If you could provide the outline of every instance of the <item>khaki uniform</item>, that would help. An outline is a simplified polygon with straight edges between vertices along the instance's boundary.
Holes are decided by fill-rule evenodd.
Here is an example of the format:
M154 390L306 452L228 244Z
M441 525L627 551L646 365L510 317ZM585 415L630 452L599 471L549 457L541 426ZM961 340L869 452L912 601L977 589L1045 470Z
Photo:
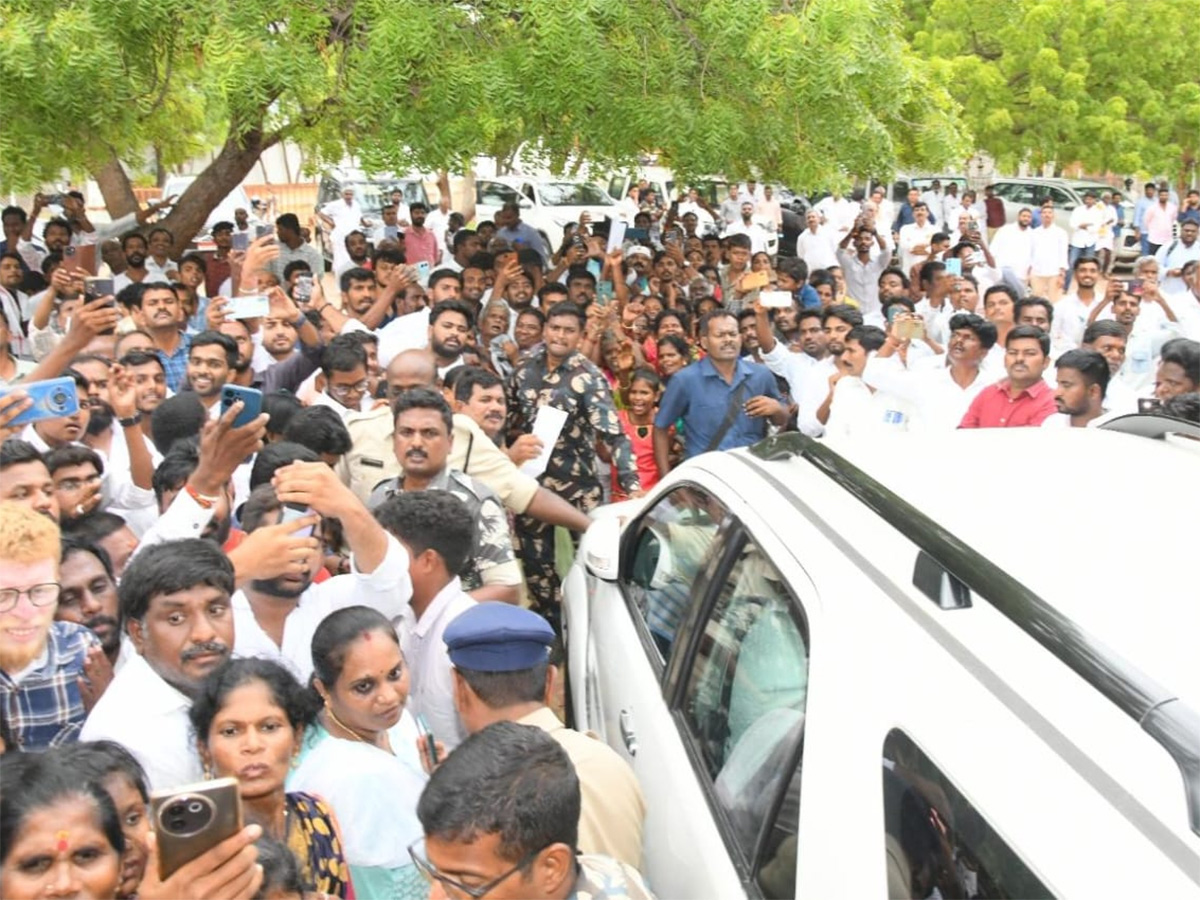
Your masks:
M363 503L367 503L373 489L382 482L400 475L402 470L395 456L393 444L394 419L390 408L384 406L365 412L350 413L344 420L352 440L352 447L341 459L336 470L339 477Z
M639 869L642 857L642 836L645 811L643 796L633 770L615 751L595 737L565 727L547 706L518 720L518 724L536 726L547 732L563 747L575 768L580 784L582 802L577 849L583 854L603 854Z

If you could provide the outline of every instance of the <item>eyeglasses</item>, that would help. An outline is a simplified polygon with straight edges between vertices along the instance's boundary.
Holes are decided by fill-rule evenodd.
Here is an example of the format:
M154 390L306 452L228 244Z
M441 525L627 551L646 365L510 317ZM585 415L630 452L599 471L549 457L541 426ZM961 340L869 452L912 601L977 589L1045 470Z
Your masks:
M410 856L420 873L431 883L437 881L449 894L480 900L512 875L529 865L545 847L539 848L528 853L514 866L498 877L482 885L476 886L469 886L441 874L422 854L418 846L424 844L424 837L414 842L407 848Z
M338 399L342 399L352 394L363 394L368 390L369 386L368 381L364 380L352 385L330 385L328 388L330 395Z
M61 587L59 583L45 583L35 585L27 589L4 588L0 590L0 612L7 612L16 607L17 603L22 595L28 596L32 605L36 607L43 607L48 606L56 602L59 596Z

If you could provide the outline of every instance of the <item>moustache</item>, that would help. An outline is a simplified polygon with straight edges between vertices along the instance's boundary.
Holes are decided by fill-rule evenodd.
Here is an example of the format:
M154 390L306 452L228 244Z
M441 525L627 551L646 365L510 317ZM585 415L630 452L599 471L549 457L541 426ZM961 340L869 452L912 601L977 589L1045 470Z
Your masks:
M146 254L138 253L135 252L126 254L126 260L129 265L136 268L141 266L145 262Z
M427 459L428 454L424 451L420 450L410 450L405 455L406 459L422 460Z
M216 654L224 656L228 656L229 652L228 648L223 642L217 641L207 641L196 644L181 653L181 661L185 663L189 662L201 656Z
M103 615L96 615L89 619L85 620L83 624L88 628L95 631L100 627L108 625L111 629L116 629L119 623L114 617Z

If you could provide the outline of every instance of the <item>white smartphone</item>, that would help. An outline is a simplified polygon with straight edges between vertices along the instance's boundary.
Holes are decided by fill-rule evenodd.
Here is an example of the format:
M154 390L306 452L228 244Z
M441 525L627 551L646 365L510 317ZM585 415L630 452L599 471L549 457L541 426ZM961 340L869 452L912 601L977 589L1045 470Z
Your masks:
M269 314L270 304L268 296L260 294L244 295L230 298L226 310L226 317L233 319L263 318Z
M417 275L417 280L422 287L428 287L429 277L431 273L430 264L426 261L421 261L415 264L415 268Z
M769 308L790 308L794 302L792 293L786 291L760 291L759 298L762 306Z

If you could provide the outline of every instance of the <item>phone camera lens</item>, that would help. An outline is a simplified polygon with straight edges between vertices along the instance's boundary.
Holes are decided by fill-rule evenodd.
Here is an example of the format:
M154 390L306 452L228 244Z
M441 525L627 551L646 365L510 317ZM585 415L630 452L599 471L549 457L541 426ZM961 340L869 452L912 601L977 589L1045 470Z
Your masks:
M64 390L58 389L53 392L50 397L50 401L55 409L62 409L66 407L67 403L67 396Z
M181 802L177 802L170 805L167 810L167 815L173 817L177 817L181 816L185 813L186 809L185 805Z
M182 831L186 826L186 821L182 818L172 818L167 824L171 830L178 831Z
M193 814L193 815L201 813L204 809L204 805L198 800L192 800L187 805L187 812Z

